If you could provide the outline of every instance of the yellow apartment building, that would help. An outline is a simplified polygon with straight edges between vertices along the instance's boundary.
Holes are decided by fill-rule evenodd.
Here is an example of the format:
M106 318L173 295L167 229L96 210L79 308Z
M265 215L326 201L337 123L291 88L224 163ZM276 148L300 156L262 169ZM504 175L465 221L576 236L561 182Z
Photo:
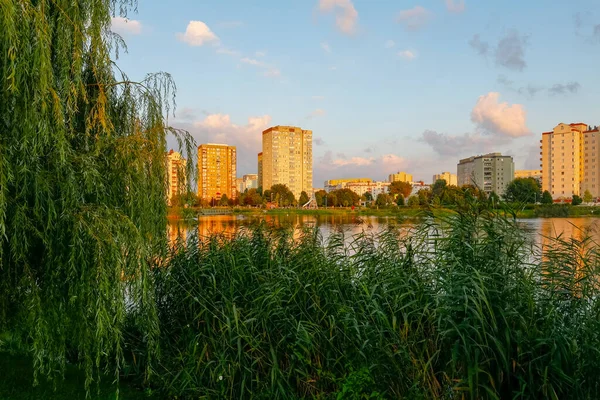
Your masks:
M447 185L450 186L458 186L458 179L456 174L453 174L449 172L443 172L440 174L433 175L433 181L431 182L435 183L438 180L445 180Z
M219 200L224 194L230 199L237 198L236 170L237 162L236 147L225 144L210 144L203 144L198 147L198 196L203 199L209 201L212 199Z
M413 178L412 174L410 174L403 172L397 172L397 173L389 175L388 179L389 183L398 181L405 182L413 182Z
M263 153L261 152L259 153L258 154L258 187L260 188L264 191L262 178L263 172Z
M185 191L186 181L185 173L186 165L186 160L182 157L180 153L171 149L166 155L167 173L167 202L170 206L173 196L183 193Z
M550 192L554 199L570 198L574 195L582 196L587 189L595 197L600 196L600 145L600 133L596 130L588 130L588 125L583 123L564 124L560 123L551 131L542 133L540 152L542 183L542 190Z
M264 131L262 137L262 154L259 154L259 180L264 190L269 190L274 184L285 184L298 200L302 191L312 193L313 168L312 151L312 131L290 126L274 126Z

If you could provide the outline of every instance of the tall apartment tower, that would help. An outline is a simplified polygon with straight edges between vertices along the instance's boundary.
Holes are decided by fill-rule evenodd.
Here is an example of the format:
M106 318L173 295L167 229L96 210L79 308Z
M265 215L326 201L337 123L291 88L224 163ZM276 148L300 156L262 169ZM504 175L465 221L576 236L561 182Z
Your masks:
M412 174L410 174L403 172L397 172L397 173L389 175L388 179L389 183L398 181L403 182L413 182L413 178Z
M438 180L445 180L447 185L450 186L457 186L458 184L457 175L453 174L449 172L443 172L440 174L433 175L433 183L434 183Z
M185 191L186 179L185 174L186 164L186 160L182 158L180 153L171 149L166 155L167 173L167 203L171 206L171 201L174 196Z
M275 126L263 131L262 140L262 157L259 153L259 177L264 191L276 184L283 184L287 186L298 200L302 191L312 193L312 169L313 165L312 158L312 131L290 126Z
M263 191L265 190L263 186L263 153L261 152L259 153L258 154L258 187L262 189Z
M224 194L230 199L234 199L237 197L236 176L236 168L237 162L236 147L223 144L203 144L198 147L198 196L206 201L212 199L219 200Z
M491 153L486 155L476 156L461 160L457 166L458 186L470 185L474 185L480 188L488 195L493 192L500 196L504 194L507 186L514 178L514 163L512 157L508 156L502 156L501 153Z
M588 125L583 123L564 124L560 123L551 131L542 133L540 158L542 170L542 190L550 192L554 199L565 198L570 198L574 195L582 196L587 189L595 197L600 197L600 132L596 129L588 129Z

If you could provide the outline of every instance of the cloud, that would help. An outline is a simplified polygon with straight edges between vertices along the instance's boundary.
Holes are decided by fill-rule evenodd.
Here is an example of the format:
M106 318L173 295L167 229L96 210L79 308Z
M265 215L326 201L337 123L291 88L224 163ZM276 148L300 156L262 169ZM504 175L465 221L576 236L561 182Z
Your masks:
M414 31L418 30L428 23L431 16L430 12L424 8L420 6L415 6L414 8L401 11L398 16L397 21L403 25L404 25L405 29L410 31Z
M200 21L190 21L186 29L185 33L178 33L177 38L191 46L202 46L206 44L219 44L219 39L204 22Z
M385 48L393 48L395 46L395 42L392 40L387 40L385 43Z
M471 40L469 41L469 45L476 50L477 54L483 56L487 56L489 48L489 44L486 42L481 41L480 36L479 34L475 34Z
M338 69L337 68L336 66L333 66L329 67L329 69L330 71L334 71Z
M270 77L276 78L281 76L281 70L261 61L248 57L244 57L240 59L241 62L246 64L251 65L264 70L263 76Z
M465 11L465 0L446 0L446 6L448 11L455 13L461 13Z
M249 57L245 57L240 59L241 62L255 66L260 66L261 68L265 64L255 59L247 58Z
M491 92L486 95L480 96L471 114L471 120L481 129L487 132L515 138L532 134L526 125L526 112L522 105L517 104L509 105L507 102L499 103L500 94L496 92Z
M478 133L466 133L462 135L449 135L445 133L439 133L433 130L425 130L422 135L421 140L431 146L435 152L442 156L457 156L486 151L493 151L496 145L509 142L507 138L499 138L491 136L484 136Z
M367 166L372 164L375 160L374 158L354 157L353 157L349 159L343 158L339 158L332 161L332 164L339 167L344 166Z
M600 24L595 24L592 20L592 15L590 12L586 13L581 13L579 12L574 15L574 20L576 28L575 32L577 36L583 37L588 43L592 44L596 44L600 43Z
M317 146L321 146L325 144L325 142L322 138L316 137L313 139L313 143Z
M512 70L522 71L527 65L524 59L525 53L525 48L527 44L527 36L520 36L518 32L513 30L500 40L497 46L495 53L496 64Z
M232 56L238 57L242 54L239 52L234 50L221 46L220 45L216 51L220 54L224 54Z
M530 84L526 86L528 87L521 87L516 91L520 94L526 94L530 96L528 97L534 97L537 93L545 90L544 87L532 85L533 84Z
M263 57L266 56L267 52L265 51L256 51L255 54L255 56L261 58L259 57Z
M350 35L355 32L358 18L358 14L351 0L319 0L318 9L323 13L328 13L333 11L335 13L336 25L339 31L345 34Z
M319 95L312 96L312 99L315 100L324 100L325 98L325 96L320 95Z
M410 61L414 60L417 56L416 55L413 51L407 50L402 51L398 52L398 56L406 60Z
M581 85L577 82L570 82L566 84L554 84L550 89L549 87L548 92L552 95L558 95L573 94L578 92L581 87Z
M269 68L268 70L264 72L264 76L269 77L274 77L272 78L280 77L281 75L281 71L277 68Z
M371 153L375 150L371 147L367 147L369 148L365 148L364 151L366 153Z
M328 43L326 42L322 42L321 45L321 47L325 52L330 53L331 53L331 49Z
M132 35L137 35L141 34L142 30L142 25L140 21L136 20L131 20L126 18L120 17L111 17L111 29L112 31L121 35L131 34Z
M326 111L322 109L316 109L306 118L310 119L326 115Z

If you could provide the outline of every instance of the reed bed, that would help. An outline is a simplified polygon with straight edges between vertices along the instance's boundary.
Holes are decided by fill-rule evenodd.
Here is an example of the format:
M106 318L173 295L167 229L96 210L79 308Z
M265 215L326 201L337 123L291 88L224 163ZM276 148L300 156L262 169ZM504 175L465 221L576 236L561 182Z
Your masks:
M598 249L591 239L554 238L539 246L512 220L497 212L471 207L449 216L431 216L407 234L394 227L377 234L367 233L347 239L341 231L324 240L316 229L307 229L294 238L291 230L274 230L264 224L243 231L232 237L211 236L209 240L192 239L173 247L166 268L154 269L155 296L161 330L159 360L152 364L150 383L166 396L182 398L225 398L288 399L292 398L353 399L405 398L416 399L511 398L600 399L600 304L598 300Z

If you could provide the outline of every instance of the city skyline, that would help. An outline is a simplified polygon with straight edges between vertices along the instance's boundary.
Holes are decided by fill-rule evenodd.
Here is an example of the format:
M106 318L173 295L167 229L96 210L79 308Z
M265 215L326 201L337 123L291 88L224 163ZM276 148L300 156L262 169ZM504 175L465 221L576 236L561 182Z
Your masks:
M330 177L349 177L367 174L378 181L399 170L414 170L415 180L429 180L434 173L453 170L457 159L493 152L514 156L516 169L539 169L539 135L558 122L586 121L594 125L600 124L594 105L600 101L600 84L595 77L595 67L600 59L600 4L594 1L554 2L533 1L525 3L513 0L495 4L455 0L435 0L410 3L372 2L361 0L317 0L284 4L269 1L269 14L255 4L226 0L209 5L184 0L164 3L141 2L128 23L116 17L112 28L123 35L130 50L116 61L136 79L145 71L169 71L178 85L177 110L172 126L189 130L198 143L225 142L237 146L239 175L256 173L256 154L260 151L261 131L277 124L302 126L314 132L314 182L321 182ZM148 50L158 46L165 50L159 54ZM177 148L171 139L168 148Z

